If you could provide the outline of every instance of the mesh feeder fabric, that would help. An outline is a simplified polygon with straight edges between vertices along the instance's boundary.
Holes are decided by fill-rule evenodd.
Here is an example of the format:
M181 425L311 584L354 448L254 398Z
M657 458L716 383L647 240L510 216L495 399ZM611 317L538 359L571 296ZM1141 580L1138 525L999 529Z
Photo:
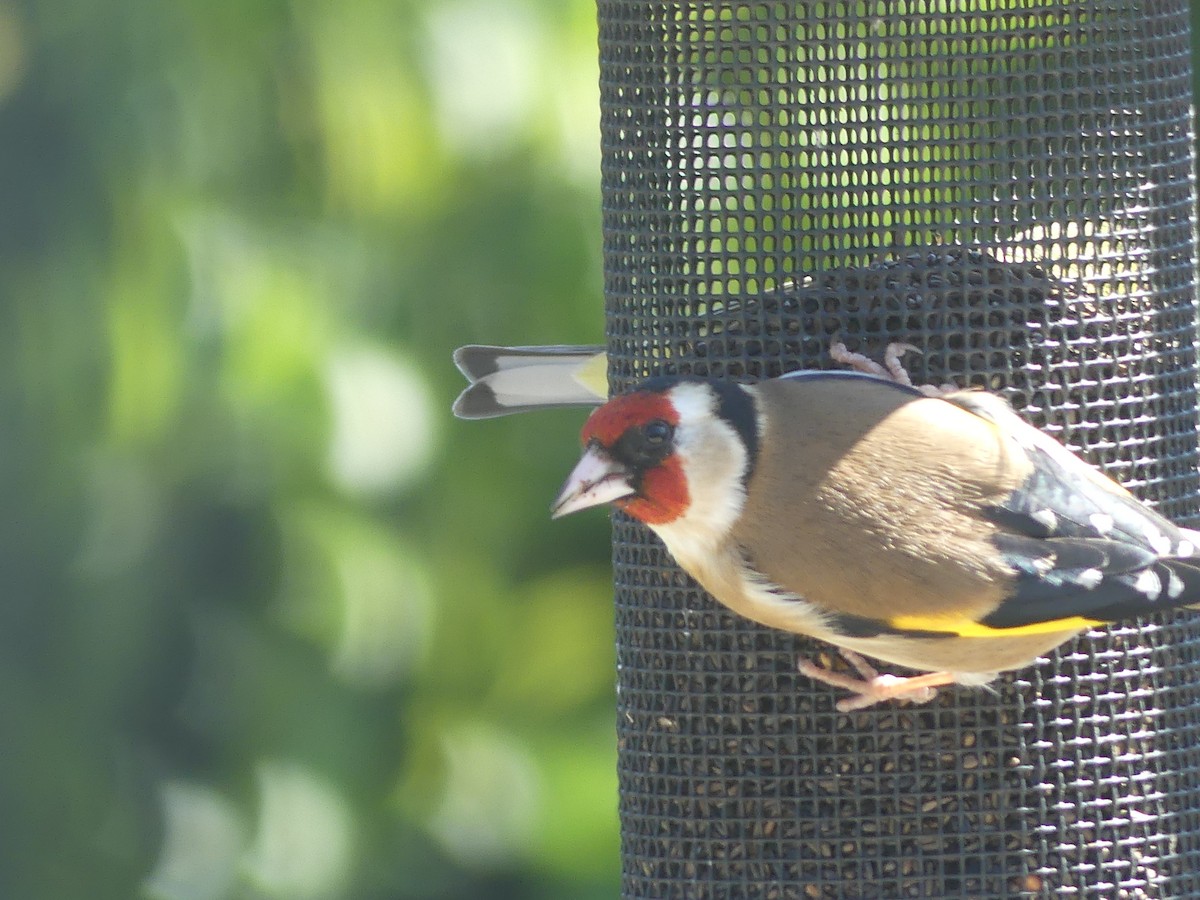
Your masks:
M605 262L610 379L617 392L650 373L679 372L752 380L803 367L825 367L834 337L877 358L888 341L910 342L920 351L905 360L915 381L987 387L1174 519L1196 525L1198 511L1194 195L1188 3L949 1L699 3L599 0ZM837 692L798 675L796 661L829 648L736 618L697 588L647 530L618 515L614 525L619 681L618 717L624 898L709 898L1200 898L1200 617L1183 614L1092 632L986 690L948 689L928 707L886 705L846 715L834 710Z

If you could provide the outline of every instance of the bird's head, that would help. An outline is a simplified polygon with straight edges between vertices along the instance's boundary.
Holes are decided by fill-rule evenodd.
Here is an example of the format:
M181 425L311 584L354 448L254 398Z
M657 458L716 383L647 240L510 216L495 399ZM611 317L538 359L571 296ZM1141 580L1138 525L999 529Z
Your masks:
M694 378L662 377L646 381L632 391L612 399L592 413L581 433L584 454L568 478L552 508L554 518L608 502L647 525L658 528L695 520L719 528L728 528L741 509L758 442L759 425L752 393L735 384Z

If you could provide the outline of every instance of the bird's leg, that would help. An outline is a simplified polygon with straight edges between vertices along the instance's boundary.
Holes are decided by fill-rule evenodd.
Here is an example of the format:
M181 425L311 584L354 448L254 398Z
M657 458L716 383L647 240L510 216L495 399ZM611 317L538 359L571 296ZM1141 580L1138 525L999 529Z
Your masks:
M878 673L861 655L839 647L839 652L859 674L860 678L844 675L805 660L801 661L798 666L800 672L811 679L852 692L855 696L838 701L836 706L839 711L846 712L857 710L888 700L917 703L927 703L936 697L936 688L955 683L955 676L949 672L936 672L918 676L902 677Z
M887 379L904 386L913 387L927 396L938 397L958 389L952 384L945 384L939 387L932 385L914 385L909 375L901 362L901 357L908 352L915 352L919 349L910 344L899 342L890 342L884 350L884 363L881 365L863 354L850 352L842 341L833 341L829 349L830 357L834 362L851 367L853 370Z

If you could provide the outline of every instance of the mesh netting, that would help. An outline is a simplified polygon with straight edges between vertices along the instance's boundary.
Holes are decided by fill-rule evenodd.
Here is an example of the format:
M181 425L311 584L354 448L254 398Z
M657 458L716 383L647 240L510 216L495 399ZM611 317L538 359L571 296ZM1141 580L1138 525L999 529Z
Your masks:
M660 370L754 379L801 367L826 367L832 337L878 358L889 339L917 347L907 362L915 380L987 386L1172 517L1195 523L1198 506L1192 154L1187 3L913 0L705 3L599 0L610 377L616 390ZM952 688L927 707L885 706L845 715L834 711L835 691L799 676L795 661L829 648L741 620L702 593L646 530L620 517L615 522L623 884L625 898L1200 897L1200 618L1184 614L1088 634L1037 665L998 681L998 693Z

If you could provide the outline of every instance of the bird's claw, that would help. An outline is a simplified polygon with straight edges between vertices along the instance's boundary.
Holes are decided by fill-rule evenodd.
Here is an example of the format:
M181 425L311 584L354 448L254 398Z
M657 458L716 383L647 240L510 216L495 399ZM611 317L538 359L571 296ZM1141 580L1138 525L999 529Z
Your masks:
M849 351L845 343L839 340L832 342L829 349L830 357L834 362L851 367L855 371L880 377L908 387L912 387L929 397L939 397L958 389L954 384L932 385L914 385L909 374L902 364L901 359L907 352L919 352L919 348L911 344L900 342L891 342L885 347L883 364L878 363L863 354Z
M928 703L937 696L937 688L954 682L952 673L941 672L909 677L903 677L878 673L861 655L845 649L839 649L839 653L859 674L859 678L839 673L803 659L798 665L799 672L816 681L852 692L854 696L837 701L836 708L841 712L855 711L888 700L918 704Z
M845 343L839 340L835 340L830 344L829 351L830 358L836 363L850 367L855 371L891 380L897 380L893 371L869 358L865 354L852 352L848 348ZM906 373L901 366L901 371L905 380L901 383L911 384ZM895 365L899 365L898 360L904 351L894 354ZM888 352L894 345L890 345L885 353L885 360ZM906 347L910 345L899 345Z

